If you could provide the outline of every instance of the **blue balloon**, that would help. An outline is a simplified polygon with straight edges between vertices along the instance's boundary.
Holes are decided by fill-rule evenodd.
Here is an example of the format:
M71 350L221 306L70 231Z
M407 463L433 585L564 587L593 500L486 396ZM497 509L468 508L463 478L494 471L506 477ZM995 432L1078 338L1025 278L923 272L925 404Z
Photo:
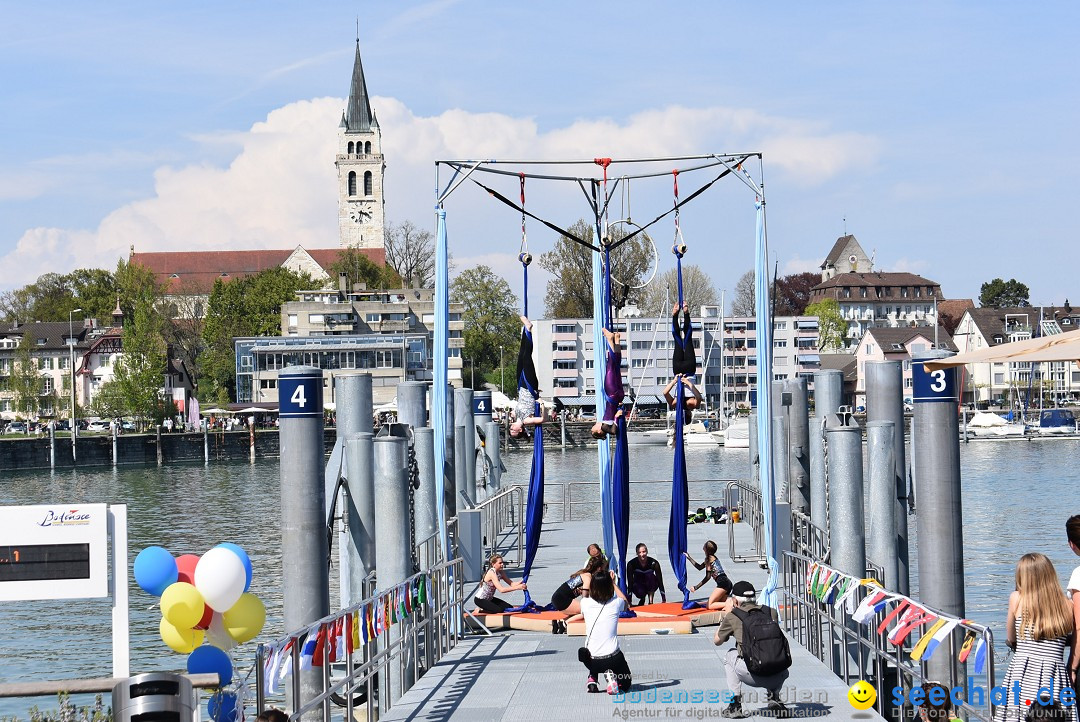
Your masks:
M217 673L219 677L219 686L224 687L231 683L233 675L233 664L228 654L219 648L208 644L204 644L193 651L189 656L187 662L188 674Z
M237 707L237 698L235 694L230 692L220 691L209 698L207 705L207 710L210 718L216 722L237 722L240 717L239 710Z
M178 580L178 571L177 564L170 552L159 546L151 546L142 550L137 556L133 565L133 573L137 584L147 593L160 597L166 588Z
M217 546L228 549L236 554L241 560L245 568L246 578L244 590L246 593L251 586L253 575L253 568L249 557L245 551L239 546L235 544L226 542Z

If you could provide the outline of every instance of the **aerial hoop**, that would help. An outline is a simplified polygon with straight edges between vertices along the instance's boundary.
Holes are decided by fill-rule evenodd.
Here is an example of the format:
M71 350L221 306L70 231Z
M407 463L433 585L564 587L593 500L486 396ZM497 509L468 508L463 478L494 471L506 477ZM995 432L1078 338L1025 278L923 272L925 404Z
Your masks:
M631 290L638 290L647 286L654 280L658 272L659 260L659 255L656 243L647 233L642 234L649 242L653 256L652 268L646 279L640 284L628 286ZM609 232L609 237L608 242L610 242L610 229L619 224L630 226L640 230L643 227L627 218L612 221L608 224ZM620 284L627 285L612 272L611 276L614 281L618 281Z
M523 252L518 254L518 260L522 265L526 266L530 265L533 259L531 254L527 252Z

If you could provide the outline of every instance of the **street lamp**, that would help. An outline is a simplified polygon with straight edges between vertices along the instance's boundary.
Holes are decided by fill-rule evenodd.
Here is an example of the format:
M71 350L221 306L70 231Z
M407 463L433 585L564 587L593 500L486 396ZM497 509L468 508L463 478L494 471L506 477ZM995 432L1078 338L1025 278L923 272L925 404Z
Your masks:
M500 345L500 390L505 392L505 373L503 361L503 353L504 347Z
M75 388L75 375L74 354L75 340L73 334L73 326L72 319L74 313L83 311L80 307L69 311L69 331L68 342L69 348L70 370L71 377L70 382L71 414L69 423L72 441L72 449L73 463L76 459L76 442L77 426L75 417L76 413Z

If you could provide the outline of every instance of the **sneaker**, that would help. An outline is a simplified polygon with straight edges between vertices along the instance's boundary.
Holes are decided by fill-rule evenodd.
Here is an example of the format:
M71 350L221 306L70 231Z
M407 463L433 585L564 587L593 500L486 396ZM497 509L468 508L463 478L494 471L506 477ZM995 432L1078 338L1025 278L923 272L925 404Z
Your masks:
M604 672L606 684L606 690L609 695L614 695L619 694L620 688L615 673L610 670Z
M730 704L721 711L721 716L730 719L741 719L746 718L749 716L743 709L741 705L741 696L735 696Z
M559 629L558 633L563 634L567 634L567 624L566 620L558 620Z
M552 634L559 634L559 629L558 620L552 618L551 623L551 630Z
M599 688L595 679L591 676L589 676L587 684L587 693L599 693Z
M771 691L767 693L767 709L774 717L785 717L787 712L787 707L782 701L780 697L779 691Z

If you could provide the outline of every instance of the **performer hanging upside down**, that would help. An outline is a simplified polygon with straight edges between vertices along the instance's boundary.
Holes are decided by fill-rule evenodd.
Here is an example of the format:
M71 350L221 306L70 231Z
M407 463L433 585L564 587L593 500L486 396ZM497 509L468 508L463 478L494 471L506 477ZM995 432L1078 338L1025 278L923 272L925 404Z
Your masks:
M703 549L705 556L702 563L697 563L686 551L684 554L689 562L698 570L705 569L706 573L704 578L696 585L690 587L690 592L694 592L711 579L715 581L717 586L710 595L707 606L710 609L729 611L732 605L727 601L733 585L716 556L717 546L714 541L710 540L704 544Z
M625 394L622 382L621 369L621 356L620 335L605 328L602 330L608 346L604 382L604 392L607 398L603 418L591 427L591 433L594 439L600 439L616 433L616 417Z
M689 378L683 375L677 375L668 383L663 392L665 398L670 408L674 409L676 406L676 398L675 387L676 383L682 383L684 387L684 423L688 424L692 421L693 410L699 407L702 401L701 393L696 386L691 382Z
M526 426L540 426L543 422L545 411L543 403L539 401L538 380L532 356L533 349L532 332L532 324L527 317L521 315L522 327L517 368L518 393L515 408L516 421L510 426L510 435L516 438L526 434ZM540 413L536 414L536 403L540 403Z
M674 376L683 375L689 377L694 377L697 371L696 360L696 351L693 344L692 328L688 304L684 302L682 306L682 324L680 329L678 318L680 308L678 304L673 307L672 322L672 335L674 341L672 355L672 372Z

